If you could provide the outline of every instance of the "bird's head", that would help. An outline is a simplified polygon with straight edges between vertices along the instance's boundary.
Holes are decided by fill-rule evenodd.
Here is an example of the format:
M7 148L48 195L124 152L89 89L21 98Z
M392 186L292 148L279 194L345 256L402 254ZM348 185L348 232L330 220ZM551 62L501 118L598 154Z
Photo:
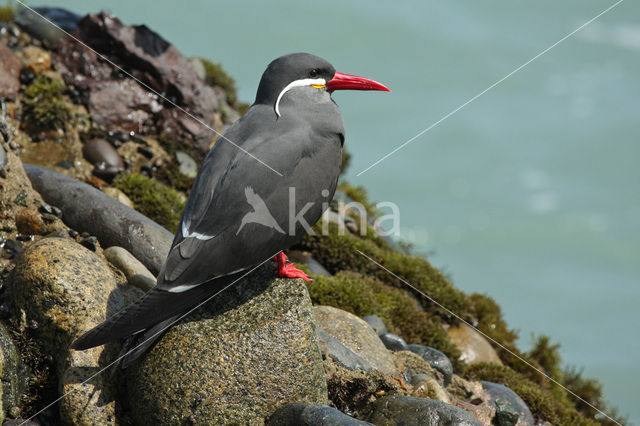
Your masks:
M331 93L336 90L369 90L390 91L387 87L375 81L362 77L340 73L327 61L317 56L306 53L294 53L279 57L270 63L263 74L259 85L255 103L273 106L277 115L279 115L279 103L284 94L295 87L305 86Z

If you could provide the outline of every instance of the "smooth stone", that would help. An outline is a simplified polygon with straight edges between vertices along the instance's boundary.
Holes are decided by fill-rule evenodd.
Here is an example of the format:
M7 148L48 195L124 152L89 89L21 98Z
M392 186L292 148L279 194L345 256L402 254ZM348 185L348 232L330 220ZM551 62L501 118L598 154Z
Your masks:
M158 273L167 255L174 236L160 225L136 211L126 206L92 186L42 167L25 164L24 168L35 189L42 195L46 202L63 210L63 220L70 227L80 232L86 232L97 237L103 247L122 246L140 260L154 275Z
M295 263L301 263L306 265L308 270L310 274L322 276L332 276L329 272L325 267L312 257L310 253L305 251L295 250L288 250L287 253L289 260Z
M449 328L447 331L450 339L455 346L462 352L460 359L471 365L482 362L492 363L502 365L502 363L497 353L485 337L469 326L465 324Z
M22 63L18 56L8 47L4 43L0 43L0 64L3 64L0 67L0 99L9 98L14 99L20 90L20 82L19 77L22 67Z
M536 424L535 420L526 404L519 395L509 388L501 384L485 381L481 381L483 387L493 403L500 402L496 407L496 417L501 412L500 419L506 421L513 416L509 414L514 412L518 414L517 424L520 425L532 426Z
M395 334L391 333L385 333L379 336L381 340L387 349L394 351L399 351L410 350L408 345L403 338Z
M186 153L178 150L175 154L177 160L179 164L179 171L185 176L191 178L196 178L198 171L198 167L196 162Z
M410 396L439 400L450 404L451 400L445 390L440 385L436 379L429 375L423 374L416 374L411 379L411 383L414 388Z
M387 333L387 329L382 319L375 315L368 315L361 318L374 329L379 336L384 334Z
M104 139L95 139L84 144L82 151L85 159L95 166L94 173L99 176L112 177L125 170L124 164L119 154L110 142Z
M450 383L453 372L453 367L447 356L443 353L433 348L421 345L413 344L409 345L409 349L423 358L434 368L442 373L444 377L445 386Z
M305 403L291 403L280 407L266 420L265 425L268 426L360 426L373 425L370 423L358 420L351 417L334 408L324 405L316 405Z
M156 285L156 278L143 264L124 248L116 246L112 246L104 250L103 254L105 258L125 275L129 283L137 287L146 292Z
M139 424L172 425L189 422L212 424L261 424L279 405L289 402L306 402L314 404L327 404L327 386L322 358L317 342L311 302L304 282L300 279L286 279L274 278L273 265L264 265L253 273L234 284L170 329L144 357L127 369L129 400L135 421Z
M393 395L379 399L373 405L373 411L368 420L377 425L430 426L439 426L443 425L452 426L482 426L482 423L470 413L453 405L440 401L431 399L397 395Z
M329 306L314 306L314 315L318 326L337 339L344 345L360 357L367 361L373 368L386 374L398 377L399 374L389 352L369 325L358 317L348 312Z
M316 327L316 331L322 351L322 344L326 345L328 355L338 364L350 370L362 370L367 371L374 370L370 363L354 353L354 352L341 343L338 339L330 335L320 327Z
M21 324L35 324L34 332L44 352L53 356L56 362L60 385L63 391L75 391L60 401L60 413L63 424L112 424L116 414L115 389L108 375L99 375L86 383L81 383L104 366L112 356L104 356L114 345L103 346L84 352L71 352L69 346L74 338L100 323L124 307L124 298L116 283L115 276L105 261L97 255L69 239L47 238L28 245L17 260L14 274L12 290L17 317L21 319Z

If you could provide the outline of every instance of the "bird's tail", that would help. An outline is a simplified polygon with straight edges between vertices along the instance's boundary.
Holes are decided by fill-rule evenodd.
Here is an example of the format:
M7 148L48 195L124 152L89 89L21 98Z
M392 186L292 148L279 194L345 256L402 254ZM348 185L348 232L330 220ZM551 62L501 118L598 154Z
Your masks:
M118 357L118 361L117 365L124 369L131 365L132 363L147 351L171 326L179 320L181 315L176 315L163 321L140 333L134 335L127 339L123 345L120 353Z
M213 281L205 283L186 291L174 293L156 288L152 289L140 299L122 310L94 328L86 332L72 343L71 348L77 350L82 350L101 345L113 340L124 338L142 331L149 331L153 328L159 330L156 326L163 322L166 328L172 323L169 319L176 320L182 315L223 288L240 274L235 274L219 278Z

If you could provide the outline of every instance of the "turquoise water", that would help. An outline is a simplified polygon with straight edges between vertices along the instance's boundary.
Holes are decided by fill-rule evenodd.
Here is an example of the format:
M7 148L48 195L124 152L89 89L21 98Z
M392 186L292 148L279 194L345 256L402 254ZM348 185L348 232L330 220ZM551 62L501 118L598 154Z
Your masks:
M522 348L529 347L532 334L546 333L562 345L562 359L603 382L607 398L637 422L640 417L638 399L640 336L640 189L640 78L640 3L626 1L366 173L356 175L383 155L423 130L614 3L602 0L453 2L410 1L397 4L359 0L348 2L250 2L86 1L46 1L82 13L108 9L130 24L145 23L190 55L200 55L222 63L238 83L240 99L252 101L261 72L271 59L291 51L308 51L327 58L342 72L368 76L389 85L393 93L335 93L334 98L342 109L347 131L347 145L354 156L348 179L367 188L373 199L397 202L401 212L401 234L451 276L458 288L489 294L501 304L508 323L520 331Z

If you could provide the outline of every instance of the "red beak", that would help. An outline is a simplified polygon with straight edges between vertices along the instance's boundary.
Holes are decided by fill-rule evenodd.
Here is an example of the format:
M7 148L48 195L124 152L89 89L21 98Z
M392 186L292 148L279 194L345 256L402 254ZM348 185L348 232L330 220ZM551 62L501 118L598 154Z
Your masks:
M385 86L373 80L362 77L341 73L336 71L334 77L326 83L326 87L329 92L336 90L373 90L390 92L391 90Z

